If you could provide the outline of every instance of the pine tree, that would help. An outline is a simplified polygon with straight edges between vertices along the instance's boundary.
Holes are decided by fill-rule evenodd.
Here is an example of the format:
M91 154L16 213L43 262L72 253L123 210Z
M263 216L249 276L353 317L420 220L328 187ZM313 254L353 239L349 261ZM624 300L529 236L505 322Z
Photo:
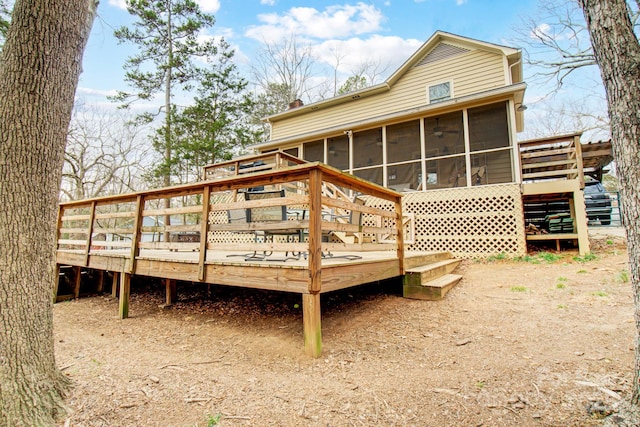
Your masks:
M197 94L194 99L194 104L177 113L175 120L174 156L168 172L175 174L187 172L190 177L199 176L202 166L221 160L229 159L249 143L257 142L257 132L249 123L254 104L247 91L248 82L240 76L236 66L233 62L234 52L225 41L221 40L217 45L218 55L211 59L210 65L200 71L201 78L197 86Z
M164 95L164 103L155 113L147 112L137 117L141 121L151 122L157 115L164 113L163 122L160 132L162 138L156 141L155 148L163 156L163 162L159 164L156 173L161 177L163 186L169 186L172 182L170 173L174 148L172 127L176 110L174 98L178 90L189 90L195 81L201 78L200 69L193 64L196 58L204 58L216 55L216 45L211 41L202 42L198 38L202 31L214 25L214 16L201 12L197 3L192 0L127 0L127 11L137 19L132 28L122 27L115 31L115 36L121 43L128 42L138 46L138 53L128 59L124 65L126 71L125 78L134 91L121 91L112 99L122 103L123 108L138 100L148 101L157 95Z

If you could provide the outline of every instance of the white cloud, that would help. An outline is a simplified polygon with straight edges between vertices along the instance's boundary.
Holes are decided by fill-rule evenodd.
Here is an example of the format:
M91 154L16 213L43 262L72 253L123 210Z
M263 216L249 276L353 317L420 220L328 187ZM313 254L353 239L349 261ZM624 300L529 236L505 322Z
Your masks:
M546 24L547 23L543 23L535 27L531 32L530 37L536 39L541 37L546 38L550 33L551 29L550 25Z
M386 36L374 35L366 39L354 38L342 41L326 41L314 48L318 60L332 67L336 65L336 57L340 57L339 72L349 75L358 69L362 64L373 61L380 64L379 71L385 71L382 77L386 78L393 72L419 48L423 42L415 39L404 39L394 36Z
M264 5L273 6L275 5L276 1L274 0L260 0L260 4Z
M92 88L84 87L79 86L77 89L77 94L79 95L94 96L99 96L104 97L109 96L113 96L117 94L117 92L115 89L109 90L96 89Z
M126 1L124 0L109 0L108 3L109 5L114 6L118 8L126 10Z
M220 8L220 1L218 0L196 0L196 2L199 5L202 12L209 13L216 13Z
M466 1L468 0L456 0L456 5L462 5L468 2Z
M246 32L246 36L259 40L273 41L288 37L292 34L299 36L320 39L342 38L354 35L370 33L380 30L384 17L380 10L369 4L361 2L354 5L329 6L323 12L311 7L293 7L283 14L272 13L259 15L258 19L264 24L252 27Z
M196 0L202 11L206 13L216 13L220 8L220 0ZM126 10L127 5L126 4L126 0L109 0L108 3L109 5L114 6L121 9Z

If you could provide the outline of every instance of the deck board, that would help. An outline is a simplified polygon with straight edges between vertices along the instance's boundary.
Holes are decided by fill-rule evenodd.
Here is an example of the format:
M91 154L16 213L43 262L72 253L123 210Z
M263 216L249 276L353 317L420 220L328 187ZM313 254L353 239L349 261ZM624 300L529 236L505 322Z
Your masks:
M208 250L205 262L206 273L204 283L303 293L309 292L309 262L303 256L296 260L277 261L285 257L285 253L275 253L263 261L245 259L241 257L229 257L243 252ZM328 292L399 276L402 270L395 251L357 252L362 258L357 260L350 260L338 257L354 252L334 252L333 257L323 257L321 272L321 292ZM199 282L199 263L200 251L178 251L142 249L136 259L133 274L159 278ZM124 250L93 250L89 255L86 267L99 270L127 272L129 251ZM82 250L58 250L57 261L59 265L84 266L85 258ZM406 252L404 263L410 265L432 254L427 252Z

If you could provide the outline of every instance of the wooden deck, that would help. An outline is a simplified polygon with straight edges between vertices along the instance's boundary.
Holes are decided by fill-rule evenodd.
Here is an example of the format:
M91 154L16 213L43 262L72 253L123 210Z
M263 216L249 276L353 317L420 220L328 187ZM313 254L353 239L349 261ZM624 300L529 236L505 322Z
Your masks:
M274 253L263 260L245 260L242 251L223 251L209 250L205 262L205 280L199 280L200 270L199 253L190 251L148 250L140 250L133 275L243 287L299 293L308 293L310 269L308 260L303 258L283 260L288 257L283 253ZM424 264L432 254L428 252L410 252L405 254L404 265L401 266L395 252L389 251L357 253L362 259L352 260L342 258L343 255L353 255L357 252L332 252L333 256L322 258L322 268L320 293L328 292L399 276L407 269ZM127 273L128 252L117 251L93 251L87 264L83 266L84 254L79 251L59 251L57 255L57 264L67 266L80 266L84 268L122 273Z
M114 272L118 281L121 319L128 316L130 279L133 274L166 279L168 293L175 292L175 281L179 280L301 293L302 297L304 344L306 353L315 357L321 354L320 294L402 275L405 269L418 265L430 254L418 254L405 257L401 194L357 178L320 163L306 163L273 170L259 171L210 179L196 183L122 195L62 203L59 211L57 267L71 266L77 271L74 297L79 295L80 269ZM280 196L254 200L245 193L268 192ZM236 255L255 252L259 254L271 253L264 261ZM298 259L283 261L287 253L300 254ZM233 219L238 213L246 213L244 222ZM345 254L358 256L354 261L339 257ZM254 219L264 213L277 217Z

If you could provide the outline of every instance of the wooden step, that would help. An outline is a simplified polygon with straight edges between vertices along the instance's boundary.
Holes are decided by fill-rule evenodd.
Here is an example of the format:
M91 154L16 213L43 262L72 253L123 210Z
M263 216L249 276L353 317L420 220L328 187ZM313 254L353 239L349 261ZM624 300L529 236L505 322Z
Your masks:
M415 268L419 267L439 261L450 259L453 257L449 252L444 252L439 252L421 253L417 255L414 255L409 252L405 255L404 262L404 270L405 272Z
M403 296L407 298L436 301L443 299L447 292L462 279L462 275L452 274L446 274L442 276L419 285L414 285L405 283L403 287Z
M406 270L405 271L405 283L413 285L420 285L444 275L452 272L457 268L461 261L457 259L453 259L448 259L440 260L428 264Z

